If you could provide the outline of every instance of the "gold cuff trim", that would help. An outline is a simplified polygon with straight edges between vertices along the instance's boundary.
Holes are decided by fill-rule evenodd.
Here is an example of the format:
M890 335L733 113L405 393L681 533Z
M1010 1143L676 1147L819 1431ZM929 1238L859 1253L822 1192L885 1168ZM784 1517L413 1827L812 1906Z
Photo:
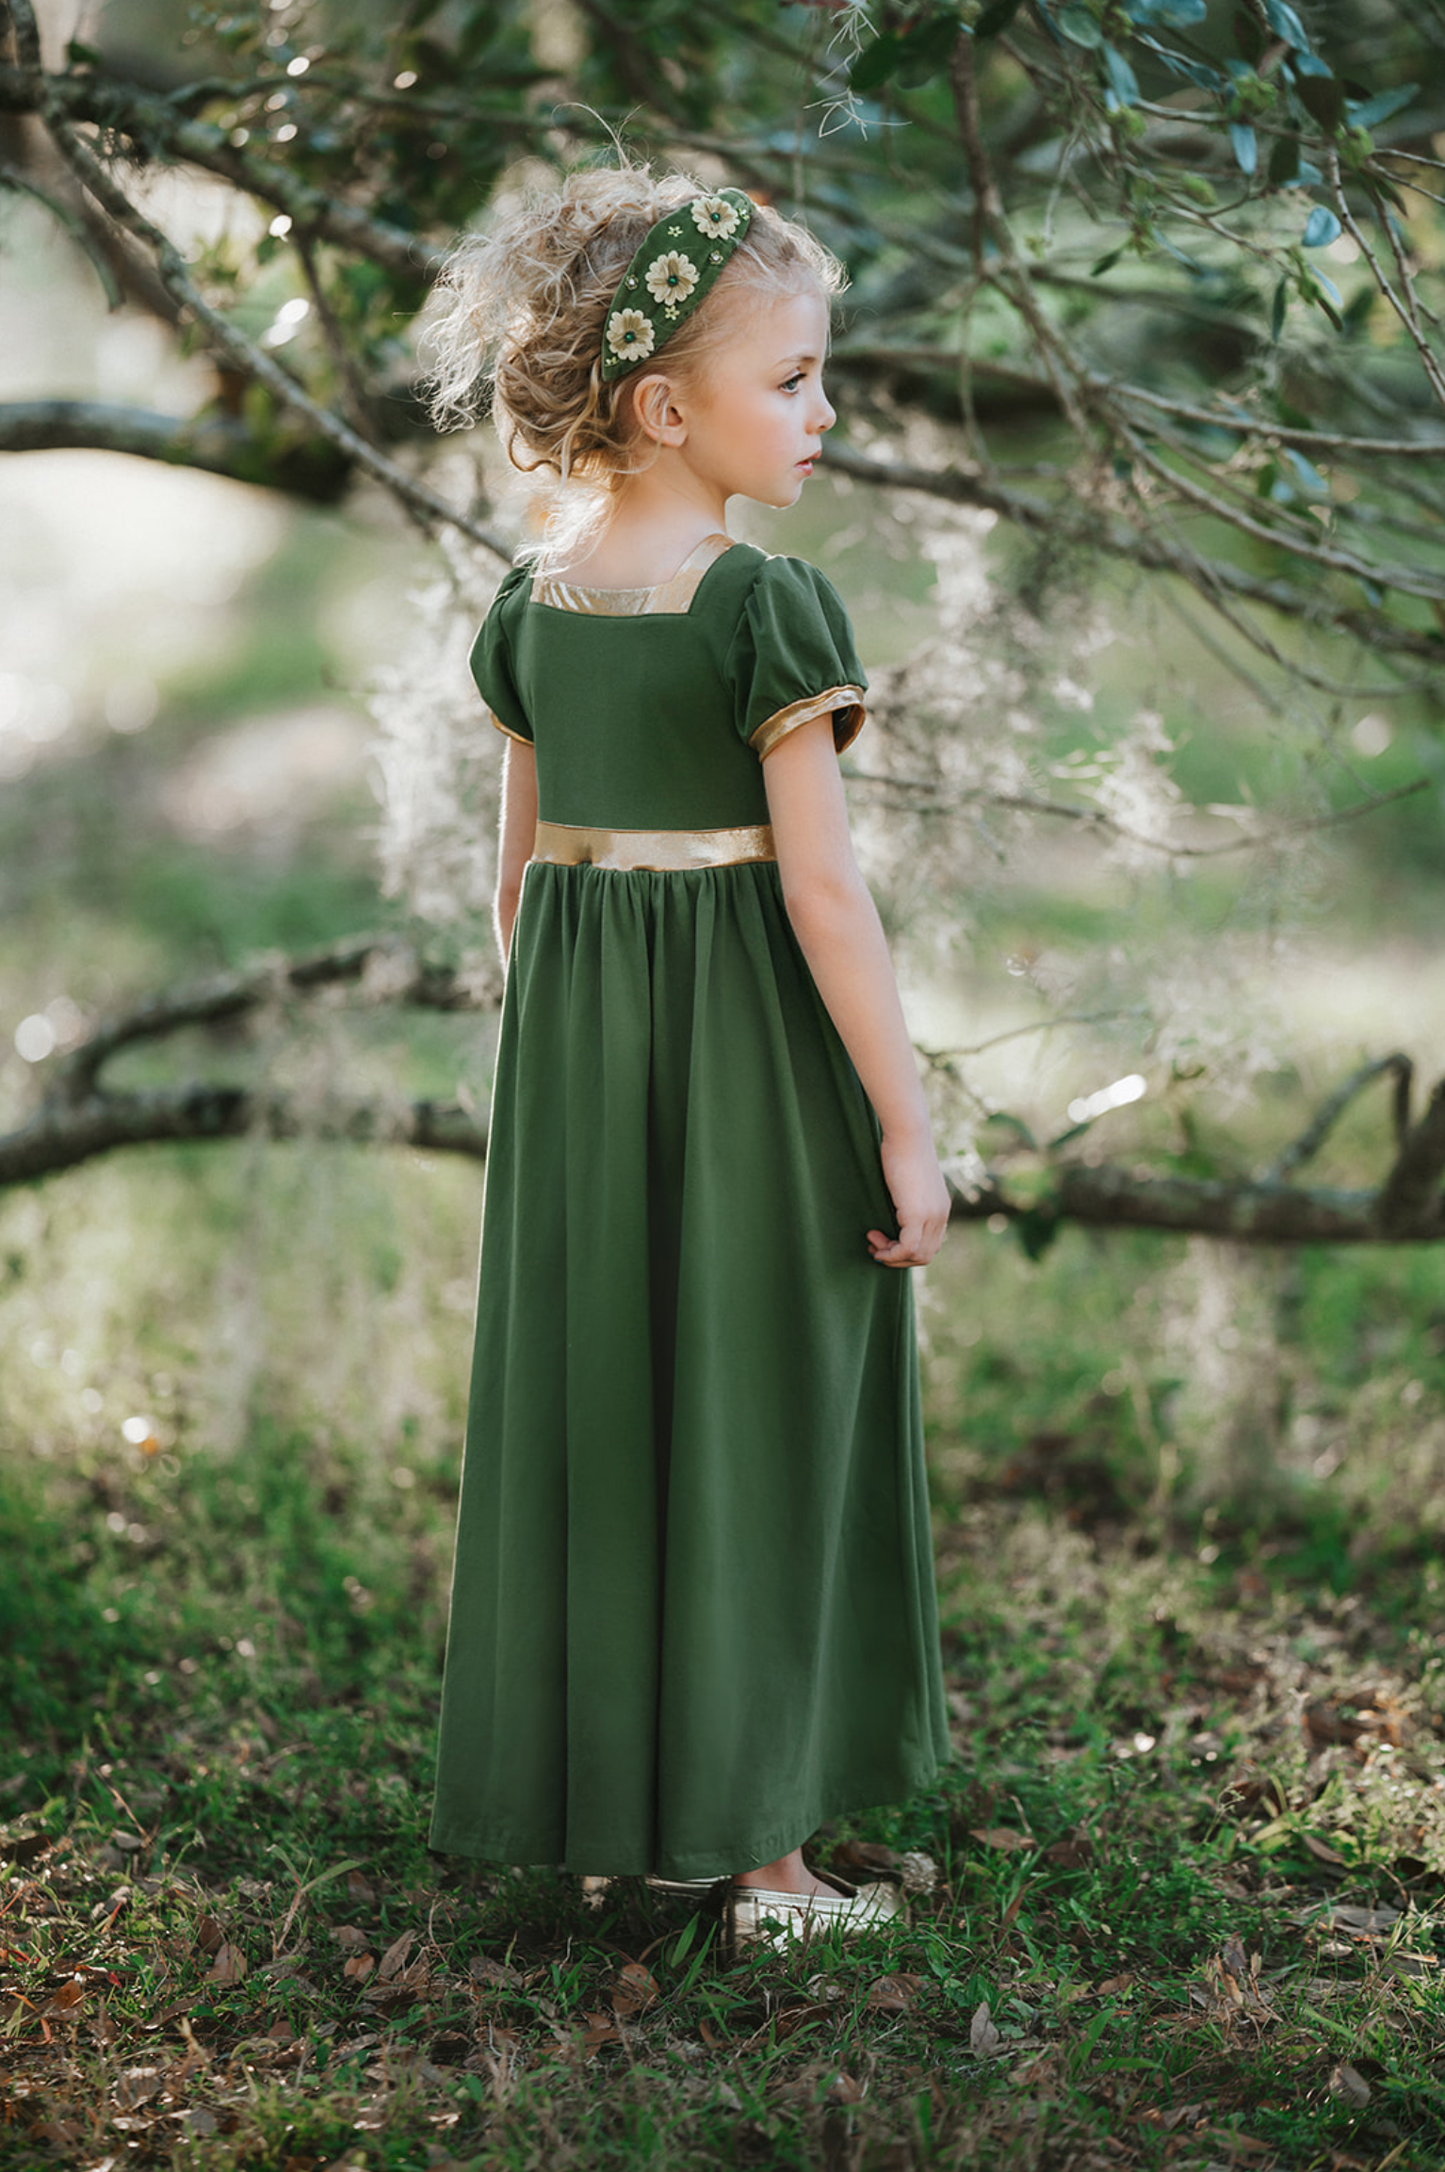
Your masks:
M535 743L525 735L516 731L501 721L494 711L488 705L487 714L494 728L512 740L532 748Z
M573 584L539 574L533 578L530 601L558 609L587 615L624 617L686 613L705 573L734 543L734 539L718 531L702 540L674 575L658 586L638 588L594 588Z
M758 825L706 830L617 830L538 821L532 858L545 863L570 866L585 865L611 870L676 872L706 867L776 860L776 853L771 826Z
M824 713L832 711L835 748L839 754L850 745L861 729L866 717L863 690L853 685L843 685L793 703L776 712L755 729L749 742L761 759L765 759L788 734Z

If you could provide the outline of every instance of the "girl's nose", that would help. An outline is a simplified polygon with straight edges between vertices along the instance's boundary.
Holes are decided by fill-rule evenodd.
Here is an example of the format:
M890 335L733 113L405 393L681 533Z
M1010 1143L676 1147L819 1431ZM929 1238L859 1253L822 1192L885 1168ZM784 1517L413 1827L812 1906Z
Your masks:
M825 431L833 426L836 420L836 411L820 387L817 414L817 426L820 432Z

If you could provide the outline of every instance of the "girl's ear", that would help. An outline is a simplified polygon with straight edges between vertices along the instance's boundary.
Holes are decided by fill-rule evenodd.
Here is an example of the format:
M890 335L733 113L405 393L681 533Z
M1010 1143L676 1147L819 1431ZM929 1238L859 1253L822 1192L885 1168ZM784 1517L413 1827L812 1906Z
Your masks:
M675 402L671 382L662 374L651 374L636 381L632 390L634 412L639 428L648 439L660 446L677 446L684 442L687 434L684 417Z

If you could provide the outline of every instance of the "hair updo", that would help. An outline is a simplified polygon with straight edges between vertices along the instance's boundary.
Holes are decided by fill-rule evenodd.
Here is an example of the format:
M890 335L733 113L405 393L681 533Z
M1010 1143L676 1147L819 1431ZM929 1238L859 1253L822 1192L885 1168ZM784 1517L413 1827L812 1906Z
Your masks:
M637 468L646 447L630 394L643 369L607 383L600 372L605 319L630 260L658 219L709 187L681 172L654 177L647 164L574 171L556 191L532 191L504 207L485 232L461 243L444 267L438 285L439 311L426 337L434 362L428 382L432 412L439 429L464 425L489 407L510 462L521 471L549 470L564 484L579 482L608 493ZM697 382L724 333L729 299L743 289L784 297L813 286L828 298L846 283L842 266L804 228L759 204L746 234L705 299L668 339L655 366L677 380Z

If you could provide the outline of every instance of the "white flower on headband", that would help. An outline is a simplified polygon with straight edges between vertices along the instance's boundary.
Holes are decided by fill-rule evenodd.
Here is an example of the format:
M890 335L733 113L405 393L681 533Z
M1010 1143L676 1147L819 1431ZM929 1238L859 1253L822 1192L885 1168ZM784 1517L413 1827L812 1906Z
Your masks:
M698 285L699 273L691 260L679 251L670 251L656 258L646 269L645 284L657 304L676 304L686 299Z
M641 359L651 354L655 343L655 331L652 323L642 311L630 308L614 312L607 321L606 337L614 353L626 361Z
M735 232L739 223L738 209L721 197L712 196L693 201L689 208L694 222L700 232L711 237L727 239Z

